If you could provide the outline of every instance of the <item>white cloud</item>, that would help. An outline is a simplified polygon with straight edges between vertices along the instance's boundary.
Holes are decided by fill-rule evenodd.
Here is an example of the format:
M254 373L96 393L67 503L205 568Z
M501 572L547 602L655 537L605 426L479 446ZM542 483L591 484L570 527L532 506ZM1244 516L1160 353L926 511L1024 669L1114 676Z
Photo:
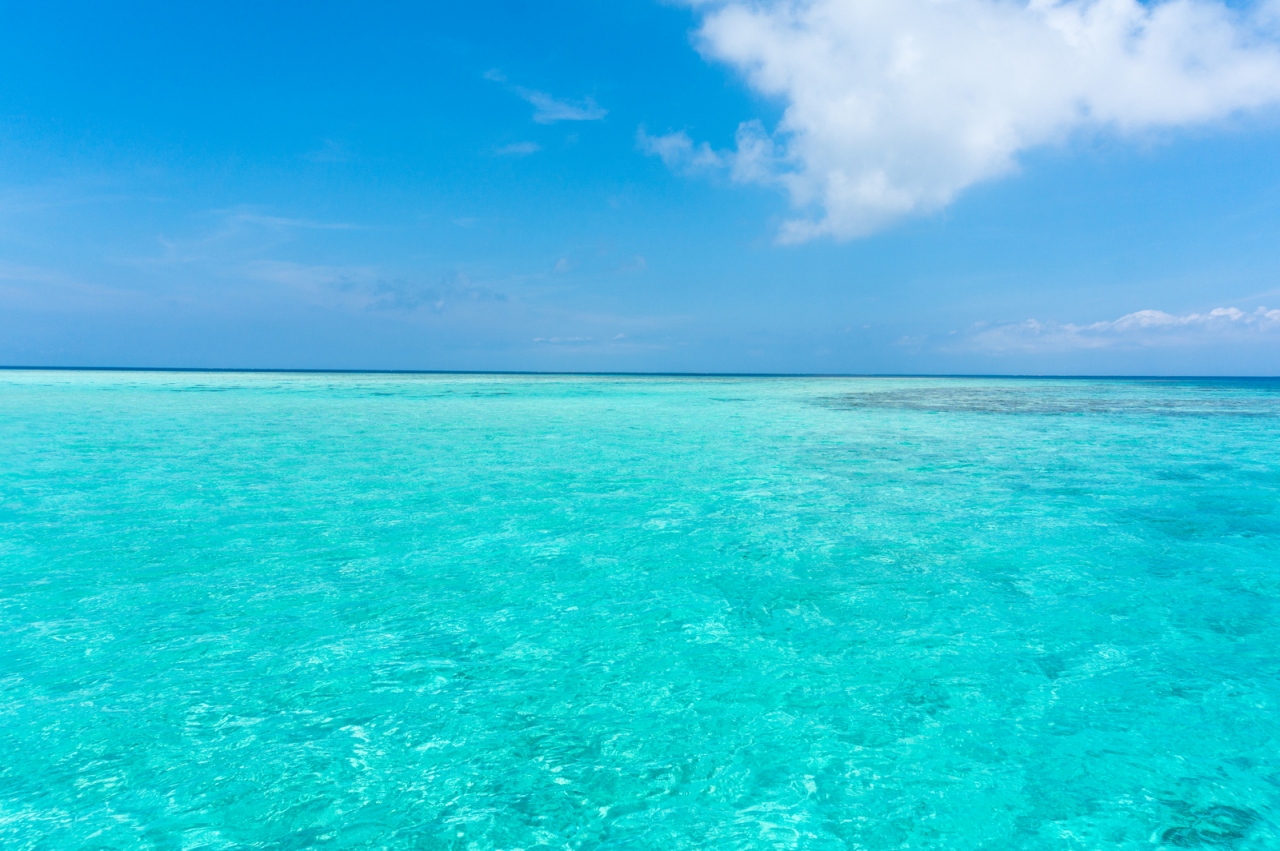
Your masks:
M649 267L646 258L638 254L619 267L618 271L625 273L638 273L647 271Z
M530 141L522 141L495 148L495 153L499 155L523 157L539 152L542 146L537 143Z
M242 208L237 210L212 212L224 214L228 224L232 226L242 224L278 229L345 230L361 230L361 226L355 224L339 222L327 222L309 219L283 217L257 213L247 209Z
M708 143L704 142L696 146L688 135L683 131L657 136L650 136L642 125L637 132L637 146L647 154L659 157L669 168L686 172L720 168L732 159L712 150Z
M591 121L602 120L607 114L607 110L598 106L592 98L588 97L576 102L558 99L543 92L516 87L514 91L535 107L533 120L538 123L547 124L563 121Z
M557 345L572 345L593 342L595 338L589 337L540 337L532 339L534 343L539 343Z
M26 283L64 283L67 279L62 274L39 267L0 262L0 281L10 281Z
M305 153L303 157L311 162L328 164L344 163L352 161L354 157L343 143L326 138L320 148Z
M474 283L463 273L432 280L394 275L372 266L328 266L264 260L249 264L241 271L246 278L287 288L315 303L358 309L412 313L423 309L438 313L450 308L479 303L507 301L507 294Z
M1126 134L1205 123L1280 101L1280 0L1266 0L1243 9L1220 0L784 0L684 0L705 12L698 36L702 53L739 70L756 92L779 100L786 110L773 133L753 121L740 126L735 151L716 152L681 133L641 139L641 147L682 170L723 166L738 180L785 188L801 215L783 226L783 241L801 241L823 235L844 239L866 235L901 217L942 209L966 187L1013 171L1020 153L1086 131L1106 130Z
M1035 320L975 329L968 341L969 347L998 352L1005 351L1033 352L1072 349L1098 349L1120 347L1146 347L1195 344L1269 334L1280 332L1280 310L1261 307L1249 313L1233 307L1214 309L1205 313L1174 315L1159 310L1143 310L1109 321L1101 321L1086 325L1060 324Z
M504 85L517 95L535 107L533 121L543 124L550 124L562 121L595 121L604 119L609 111L599 106L590 96L576 101L560 99L544 92L510 84L506 76L497 70L490 70L484 75L485 79Z

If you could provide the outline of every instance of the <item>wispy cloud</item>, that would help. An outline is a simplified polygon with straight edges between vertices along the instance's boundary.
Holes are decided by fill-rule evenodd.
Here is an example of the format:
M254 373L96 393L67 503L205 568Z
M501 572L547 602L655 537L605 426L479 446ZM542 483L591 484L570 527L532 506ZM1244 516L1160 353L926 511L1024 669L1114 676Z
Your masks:
M510 83L505 75L495 69L484 74L485 79L502 84L515 94L529 103L534 107L533 120L538 123L549 124L565 121L597 121L605 118L608 111L600 106L590 97L585 97L579 100L568 100L555 97L545 92L528 88Z
M537 123L548 124L563 121L601 121L607 114L607 110L597 105L592 98L588 97L576 102L557 99L543 92L516 88L517 92L536 108L533 119Z
M200 217L207 228L194 234L177 237L158 235L157 240L162 250L158 255L115 257L114 261L128 265L148 267L171 265L201 264L228 267L247 256L260 256L273 246L298 240L304 231L365 231L364 225L276 215L252 207L242 206L233 208L209 210Z
M646 258L638 254L621 265L617 271L627 273L637 273L647 271L649 267Z
M534 343L557 345L578 345L595 342L593 337L538 337L533 339Z
M728 164L729 160L725 155L714 151L708 143L704 142L696 145L685 131L678 131L662 135L650 135L642 124L637 131L637 147L646 154L658 157L671 169L685 173L691 173L722 168Z
M506 302L507 294L473 283L464 273L432 280L390 274L376 267L308 265L276 261L261 261L247 266L246 275L255 280L286 286L320 302L337 302L360 309L409 313L425 309L437 313L456 306L486 302Z
M727 167L736 180L774 186L788 193L798 215L781 229L780 240L793 243L825 235L844 240L869 234L902 217L943 209L969 186L1013 172L1022 152L1087 132L1110 131L1126 135L1209 123L1280 100L1280 1L1238 3L1233 0L889 0L683 0L704 14L698 35L701 52L738 70L757 93L783 103L785 112L775 129L750 120L739 127L736 150L717 152L678 133L642 140L642 147L683 171Z
M495 148L494 153L501 156L509 156L524 157L541 151L542 147L538 143L531 141L523 141L505 145Z
M245 224L277 229L287 229L292 228L318 230L361 230L361 225L341 222L327 222L313 219L284 217L265 214L245 209L213 210L212 212L225 216L225 221L230 224Z
M58 272L39 267L27 265L6 263L0 262L0 281L9 281L29 283L57 283L66 280L65 276Z
M325 139L320 148L304 153L303 158L315 163L329 164L350 162L355 158L343 143L333 140Z
M1234 307L1223 307L1200 313L1176 315L1157 310L1142 310L1111 320L1082 325L1047 322L1031 319L1022 322L976 327L966 336L965 347L993 352L1040 352L1070 350L1196 345L1218 341L1237 341L1271 334L1280 340L1280 310L1260 307L1250 313Z
M137 308L148 300L146 294L139 291L81 279L58 270L29 265L0 262L0 310L19 306L34 307L56 304L58 309L86 308L109 311Z

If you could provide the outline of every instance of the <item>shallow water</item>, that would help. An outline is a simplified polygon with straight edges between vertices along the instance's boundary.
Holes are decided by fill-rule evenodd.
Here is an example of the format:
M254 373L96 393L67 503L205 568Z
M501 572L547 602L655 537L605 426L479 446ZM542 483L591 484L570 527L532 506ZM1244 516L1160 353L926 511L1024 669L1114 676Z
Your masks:
M875 849L1280 848L1280 382L593 378L554 377L0 372L0 845L6 848Z

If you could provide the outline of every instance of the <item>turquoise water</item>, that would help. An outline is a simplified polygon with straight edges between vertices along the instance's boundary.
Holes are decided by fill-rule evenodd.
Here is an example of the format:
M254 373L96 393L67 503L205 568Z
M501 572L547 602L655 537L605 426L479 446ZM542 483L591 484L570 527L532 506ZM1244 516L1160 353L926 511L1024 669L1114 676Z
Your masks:
M1280 841L1280 382L1214 382L636 378L0 372L0 844L3 848L924 849L1270 848Z

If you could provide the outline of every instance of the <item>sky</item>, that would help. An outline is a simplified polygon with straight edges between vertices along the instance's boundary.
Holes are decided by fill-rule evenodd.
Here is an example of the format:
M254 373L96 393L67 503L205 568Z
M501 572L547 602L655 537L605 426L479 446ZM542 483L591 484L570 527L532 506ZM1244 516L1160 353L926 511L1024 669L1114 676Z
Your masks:
M794 373L1280 375L1280 0L601 0L426 2L0 3L0 364L18 366Z

